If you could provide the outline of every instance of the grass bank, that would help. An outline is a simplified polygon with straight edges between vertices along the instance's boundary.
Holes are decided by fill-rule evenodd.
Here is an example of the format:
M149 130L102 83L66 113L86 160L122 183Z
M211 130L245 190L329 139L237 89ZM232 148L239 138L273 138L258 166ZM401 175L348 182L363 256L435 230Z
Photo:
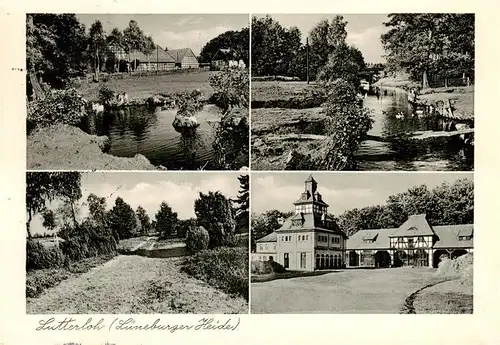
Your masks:
M68 267L54 268L31 270L27 271L26 276L26 298L32 298L37 297L42 294L45 290L58 285L61 282L67 279L76 277L91 270L93 268L103 264L113 258L115 255L104 255L94 258L85 259L77 262L70 263Z
M147 158L139 154L131 158L118 157L107 154L103 152L108 139L104 136L100 137L88 134L76 127L61 124L57 124L49 127L38 129L31 133L27 138L27 169L56 170L158 170L155 166L151 164Z
M462 283L456 279L454 280L446 281L427 288L418 293L413 303L416 314L472 314L473 310L473 287Z

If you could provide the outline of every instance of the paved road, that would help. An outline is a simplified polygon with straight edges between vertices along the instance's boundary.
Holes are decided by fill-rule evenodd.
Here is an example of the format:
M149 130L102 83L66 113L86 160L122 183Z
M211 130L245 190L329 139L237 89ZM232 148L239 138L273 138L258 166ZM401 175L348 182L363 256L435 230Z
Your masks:
M413 292L433 280L435 270L426 268L390 268L386 269L351 269L315 276L276 280L268 282L251 284L251 305L252 313L399 313L406 297Z
M63 281L58 285L45 291L39 298L27 298L27 314L64 313L92 314L90 313L109 314L176 313L248 313L248 305L243 298L234 298L215 288L180 271L180 259L176 258L163 259L142 257L133 255L129 256L119 255L111 260L77 277Z

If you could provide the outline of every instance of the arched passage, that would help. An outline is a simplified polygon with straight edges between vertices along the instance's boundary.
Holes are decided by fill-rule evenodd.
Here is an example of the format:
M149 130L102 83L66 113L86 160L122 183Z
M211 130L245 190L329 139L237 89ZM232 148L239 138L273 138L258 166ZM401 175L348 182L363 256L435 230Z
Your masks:
M415 252L414 261L414 265L418 267L427 267L429 264L429 257L428 253L424 250L423 249L419 249Z
M390 254L386 251L377 251L375 255L375 267L389 267L390 265L391 257L390 259Z
M400 251L396 251L394 255L394 266L396 267L400 267L406 264L407 259L407 255L404 251L398 250Z
M359 266L359 255L354 251L350 251L349 254L349 266Z
M320 255L318 254L316 254L316 263L315 267L316 269L320 269Z
M333 268L334 266L334 258L332 254L330 257L330 267Z
M454 259L460 256L467 254L467 251L463 249L458 249L454 250L451 254L451 259Z
M445 257L449 258L450 256L447 250L436 250L433 254L433 267L436 268L438 267L439 262L441 262L442 258Z
M320 269L324 269L325 267L325 257L323 253L321 256Z

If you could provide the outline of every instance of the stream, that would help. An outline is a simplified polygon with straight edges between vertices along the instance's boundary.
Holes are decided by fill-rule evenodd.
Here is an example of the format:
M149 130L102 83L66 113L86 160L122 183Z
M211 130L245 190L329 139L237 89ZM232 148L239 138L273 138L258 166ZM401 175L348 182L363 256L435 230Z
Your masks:
M396 143L388 143L369 140L362 142L357 153L357 159L359 163L359 170L389 170L456 171L468 171L473 170L474 155L473 147L465 147L458 136L416 141L401 140ZM379 97L375 96L366 96L363 102L364 107L371 109L373 113L374 123L368 134L376 136L387 136L410 132L425 130L439 130L439 120L425 117L412 116L412 109L409 103L405 92L392 90L382 89Z
M113 110L97 115L90 115L83 121L81 128L87 133L97 135L106 135L109 139L109 146L105 153L121 157L132 157L139 153L145 156L154 166L162 166L170 170L196 170L202 168L209 170L219 169L217 152L213 147L216 134L214 129L210 123L220 119L218 108L212 105L207 105L195 115L201 125L191 134L182 134L176 131L172 125L177 109L162 110L158 109L150 109L144 106L136 107L130 107L118 110ZM228 151L236 157L231 163L237 169L248 165L248 143L241 138L235 136L229 145Z

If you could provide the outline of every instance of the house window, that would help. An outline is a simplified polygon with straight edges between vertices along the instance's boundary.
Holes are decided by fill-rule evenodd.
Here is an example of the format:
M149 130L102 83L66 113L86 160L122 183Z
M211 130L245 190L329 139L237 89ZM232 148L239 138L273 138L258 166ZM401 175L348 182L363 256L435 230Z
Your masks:
M300 267L305 269L306 267L306 253L301 253L300 256Z
M259 250L262 251L263 250L263 246L261 243L259 246Z
M268 250L268 244L265 244L265 250Z
M276 250L276 244L273 244L273 250Z
M411 238L408 238L408 248L413 248L414 246L414 242L413 240L415 239Z
M306 240L308 240L309 236L307 234L306 236Z

